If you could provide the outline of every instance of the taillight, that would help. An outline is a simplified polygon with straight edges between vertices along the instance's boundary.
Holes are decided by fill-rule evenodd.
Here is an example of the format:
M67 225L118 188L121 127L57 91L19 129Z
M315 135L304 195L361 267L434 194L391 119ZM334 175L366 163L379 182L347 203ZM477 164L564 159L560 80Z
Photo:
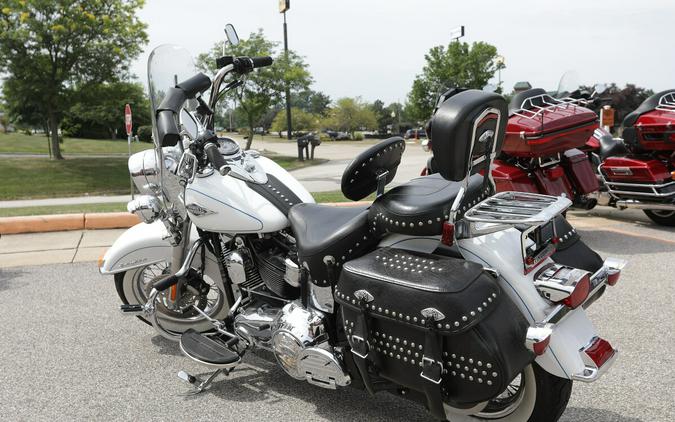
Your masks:
M570 308L574 309L581 305L587 299L590 292L590 278L588 274L585 274L577 283L572 292L569 296L561 301L561 303Z
M442 235L441 242L446 245L449 246L453 245L454 241L454 224L450 223L446 221L446 222L443 223Z
M538 324L533 327L529 327L526 334L526 339L525 346L537 356L544 354L550 342L553 329L553 324Z
M593 341L590 346L585 349L584 351L589 358L593 361L598 368L602 367L604 363L614 355L615 351L609 342L597 336Z
M619 280L621 272L621 270L612 268L607 271L607 284L611 286L614 286Z

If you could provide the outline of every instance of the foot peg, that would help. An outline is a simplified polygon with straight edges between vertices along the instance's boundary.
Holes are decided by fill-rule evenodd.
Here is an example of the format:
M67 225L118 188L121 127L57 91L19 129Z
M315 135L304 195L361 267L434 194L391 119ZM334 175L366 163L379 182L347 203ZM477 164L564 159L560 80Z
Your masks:
M120 305L120 311L122 314L129 315L140 315L144 313L145 309L146 308L142 305L138 304L124 304Z

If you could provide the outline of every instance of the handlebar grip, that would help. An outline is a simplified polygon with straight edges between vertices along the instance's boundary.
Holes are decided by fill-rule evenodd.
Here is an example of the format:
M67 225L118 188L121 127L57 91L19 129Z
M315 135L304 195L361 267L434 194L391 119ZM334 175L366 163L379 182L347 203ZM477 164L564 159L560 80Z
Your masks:
M179 279L176 275L171 275L157 282L153 285L153 288L158 291L161 292L169 288L178 283Z
M254 68L259 68L269 66L273 64L273 60L272 57L268 56L263 56L259 57L252 57L251 59Z
M209 161L212 165L221 175L225 176L229 173L230 169L226 162L219 151L217 145L213 143L209 143L204 147L204 151Z

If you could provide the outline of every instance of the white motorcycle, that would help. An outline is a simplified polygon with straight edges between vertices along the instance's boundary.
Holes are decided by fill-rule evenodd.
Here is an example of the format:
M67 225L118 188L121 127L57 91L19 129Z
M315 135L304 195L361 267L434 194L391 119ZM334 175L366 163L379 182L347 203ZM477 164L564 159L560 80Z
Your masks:
M619 352L597 334L584 309L617 282L624 261L613 259L602 260L585 246L561 214L572 204L567 198L511 192L496 193L489 169L503 142L508 109L502 96L469 89L442 102L433 116L430 132L438 174L418 178L384 192L385 186L393 179L406 145L400 137L390 138L365 150L347 167L342 179L343 194L357 201L376 191L378 196L371 206L337 207L315 204L309 192L282 168L254 151L242 151L235 141L214 135L213 111L224 94L242 84L247 73L272 64L271 57L221 57L214 80L196 72L186 51L169 45L154 49L149 61L149 83L153 109L155 149L135 154L129 161L130 172L143 196L129 203L129 210L145 221L124 233L105 255L100 272L114 274L123 312L144 318L164 337L178 341L184 355L216 371L204 381L182 371L179 375L197 393L206 389L217 375L235 370L246 352L257 347L271 351L287 375L323 388L358 387L372 394L384 390L424 404L435 418L445 420L555 421L565 409L573 381L594 382L609 368ZM227 26L230 43L238 42L233 27ZM210 89L208 102L202 95Z

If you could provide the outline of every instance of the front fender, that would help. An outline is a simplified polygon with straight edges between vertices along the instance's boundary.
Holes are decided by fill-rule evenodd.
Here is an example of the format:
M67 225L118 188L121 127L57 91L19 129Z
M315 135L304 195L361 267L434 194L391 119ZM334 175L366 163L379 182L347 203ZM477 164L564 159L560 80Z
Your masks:
M151 224L140 223L130 228L121 235L105 253L102 264L98 270L103 274L113 274L122 272L142 266L163 261L171 262L172 253L172 247L167 237L168 235L165 227L160 220Z

